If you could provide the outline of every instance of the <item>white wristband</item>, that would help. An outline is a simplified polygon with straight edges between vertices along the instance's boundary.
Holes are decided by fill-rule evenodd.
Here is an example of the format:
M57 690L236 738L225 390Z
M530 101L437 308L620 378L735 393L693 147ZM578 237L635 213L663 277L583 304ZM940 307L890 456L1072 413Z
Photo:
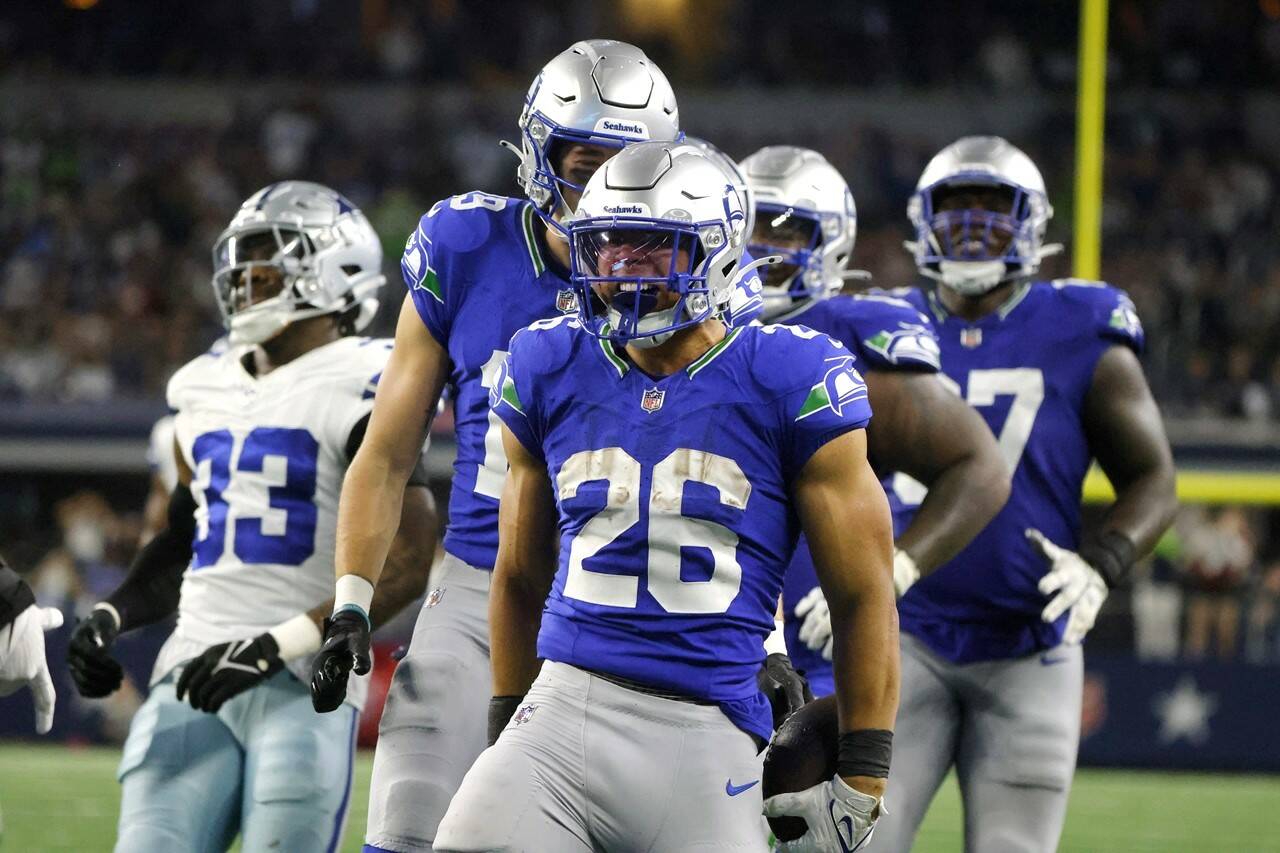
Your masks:
M911 585L919 580L920 573L915 561L908 553L901 549L895 548L893 562L893 578L896 596L900 599Z
M368 620L371 607L371 603L374 592L374 586L367 580L355 574L345 574L338 578L335 587L334 615L341 610L353 605L360 610Z
M320 648L322 638L320 630L308 614L302 613L272 628L268 632L277 643L279 657L286 661L315 652Z
M778 620L775 624L775 628L765 640L764 647L766 655L775 654L787 654L784 632L784 623Z

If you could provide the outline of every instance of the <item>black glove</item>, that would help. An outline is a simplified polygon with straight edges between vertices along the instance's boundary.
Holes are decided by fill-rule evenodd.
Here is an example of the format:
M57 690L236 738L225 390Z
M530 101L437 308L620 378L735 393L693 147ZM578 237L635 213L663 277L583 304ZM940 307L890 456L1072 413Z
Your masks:
M789 657L784 654L775 653L767 655L763 666L757 676L758 686L769 700L773 711L773 723L775 732L789 716L805 704L813 700L814 696L806 679L794 669Z
M124 671L120 664L110 656L109 651L118 634L118 627L114 617L108 610L100 608L92 611L88 617L78 622L71 639L68 654L69 669L78 692L86 698L99 698L107 696L119 688L123 681Z
M214 713L228 700L268 679L284 667L276 640L267 632L253 639L216 644L185 665L176 685L176 695L179 701L186 695L193 709Z
M342 704L346 696L349 673L354 670L357 676L370 672L372 663L370 653L370 622L360 610L347 608L325 620L323 645L313 660L311 674L311 696L314 709L321 713L331 712Z
M523 699L523 695L506 695L492 697L489 704L488 715L488 745L493 746L517 710Z

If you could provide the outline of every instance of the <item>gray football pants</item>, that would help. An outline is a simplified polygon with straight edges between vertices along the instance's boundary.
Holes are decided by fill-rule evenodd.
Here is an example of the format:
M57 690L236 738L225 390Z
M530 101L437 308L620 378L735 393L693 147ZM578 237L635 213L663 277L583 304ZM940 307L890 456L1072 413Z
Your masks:
M901 700L896 722L892 763L885 800L889 811L879 821L867 853L907 853L931 801L951 766L955 766L963 801L966 850L975 853L1051 853L1058 848L1078 746L1082 695L1083 661L1081 646L1062 646L1024 658L957 665L940 658L909 634L901 633Z
M407 655L397 665L381 720L372 776L366 844L400 853L431 851L437 827L466 772L486 746L488 701L491 694L488 623L489 572L472 567L446 552L441 568L439 584L428 596L418 617Z
M435 851L519 851L537 853L740 851L763 853L768 849L761 819L761 758L751 737L731 723L717 707L665 699L628 689L566 664L548 661L496 745L488 749L468 772L439 829Z

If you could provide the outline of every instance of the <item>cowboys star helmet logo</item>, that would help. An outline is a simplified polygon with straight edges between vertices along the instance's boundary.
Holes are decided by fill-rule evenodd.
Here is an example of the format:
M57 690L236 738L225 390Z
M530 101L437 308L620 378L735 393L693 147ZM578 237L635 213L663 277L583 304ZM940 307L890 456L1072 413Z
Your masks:
M642 410L648 413L652 413L657 411L662 407L666 391L655 387L644 391L642 395L641 404Z

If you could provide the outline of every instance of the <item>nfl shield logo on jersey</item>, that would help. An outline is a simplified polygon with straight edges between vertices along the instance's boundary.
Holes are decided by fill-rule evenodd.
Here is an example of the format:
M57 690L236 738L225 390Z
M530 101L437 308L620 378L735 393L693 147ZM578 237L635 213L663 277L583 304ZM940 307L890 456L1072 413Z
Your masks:
M520 707L513 716L513 721L518 725L528 722L532 717L538 706L539 705L531 703Z
M961 345L967 348L975 348L981 345L982 341L982 330L979 328L966 328L961 330L960 337L960 341Z
M644 391L642 395L641 408L647 413L652 413L657 411L662 407L666 390L660 389L655 387Z
M563 313L571 313L576 311L577 307L577 298L575 292L567 289L558 291L556 302L556 309Z

